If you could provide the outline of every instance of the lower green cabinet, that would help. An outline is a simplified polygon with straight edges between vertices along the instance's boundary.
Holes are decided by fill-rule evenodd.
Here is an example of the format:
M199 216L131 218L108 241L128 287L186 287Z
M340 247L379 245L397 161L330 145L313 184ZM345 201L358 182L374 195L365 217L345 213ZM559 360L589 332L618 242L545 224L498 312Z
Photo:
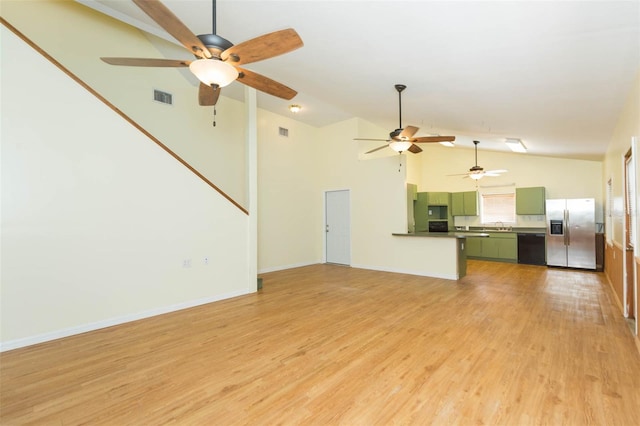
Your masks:
M481 257L482 253L482 243L483 237L467 237L466 239L467 243L466 248L466 252L467 256L477 257Z
M488 237L467 237L467 256L482 259L497 260L509 262L517 262L517 244L516 233L490 233Z

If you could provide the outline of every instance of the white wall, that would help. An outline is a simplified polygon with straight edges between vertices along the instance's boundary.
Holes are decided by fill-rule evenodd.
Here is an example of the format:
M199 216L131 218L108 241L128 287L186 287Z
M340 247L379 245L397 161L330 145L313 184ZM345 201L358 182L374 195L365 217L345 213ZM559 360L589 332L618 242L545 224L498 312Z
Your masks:
M101 62L101 56L163 58L161 52L177 59L193 59L192 55L183 48L143 32L73 1L33 0L2 0L2 16L58 61L150 132L242 206L247 207L246 181L245 116L243 103L224 97L224 88L217 107L217 125L213 128L213 108L198 106L196 80L187 69L114 66ZM154 88L173 94L174 105L170 106L153 101ZM43 96L48 96L48 88L40 86Z
M3 27L2 31L1 130L2 178L1 185L1 343L4 350L184 307L255 291L255 276L248 276L248 216L128 123ZM190 267L182 267L185 259L191 259Z

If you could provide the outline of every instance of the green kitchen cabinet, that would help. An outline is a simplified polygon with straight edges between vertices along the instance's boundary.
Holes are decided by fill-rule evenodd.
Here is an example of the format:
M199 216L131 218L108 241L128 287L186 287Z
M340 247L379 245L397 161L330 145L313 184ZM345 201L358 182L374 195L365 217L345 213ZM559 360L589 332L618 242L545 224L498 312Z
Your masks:
M408 198L414 200L414 201L417 200L417 193L418 193L416 184L408 183L407 184L407 188Z
M466 237L466 253L467 257L481 257L482 253L482 243L483 237Z
M464 216L464 192L455 192L451 194L451 210L452 216Z
M521 215L544 215L545 211L546 195L544 187L528 187L524 188L516 188L516 214Z
M473 258L500 261L513 263L517 262L517 233L491 232L488 237L467 237L467 256Z
M468 191L463 193L464 203L464 212L466 216L478 216L478 196L477 191Z
M450 203L450 193L446 192L428 192L428 205L433 206L448 206Z
M478 206L477 191L467 191L465 192L457 192L451 194L451 210L452 216L478 216Z
M482 257L487 258L492 258L496 259L500 257L499 252L500 240L492 237L487 237L482 242Z
M414 212L415 232L424 232L428 230L428 211L427 192L418 192L416 198L414 202Z
M515 237L511 239L503 239L500 245L499 254L501 259L512 261L517 261L517 241Z
M457 251L458 276L458 279L462 278L466 276L467 270L467 244L465 239L456 239Z

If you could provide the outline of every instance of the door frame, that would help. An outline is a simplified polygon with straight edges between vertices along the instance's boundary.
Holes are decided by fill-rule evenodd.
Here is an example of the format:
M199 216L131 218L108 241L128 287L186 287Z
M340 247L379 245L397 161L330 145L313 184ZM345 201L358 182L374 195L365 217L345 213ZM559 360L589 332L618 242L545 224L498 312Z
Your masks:
M635 199L635 204L637 210L637 178L638 170L636 166L637 162L637 154L636 139L632 137L630 149L623 155L623 177L624 219L623 223L624 237L623 277L623 315L627 318L633 318L635 321L635 332L636 336L638 332L637 309L637 272L636 263L638 231L636 218L637 216L637 211L629 212L629 192ZM631 164L635 178L632 183L629 179L627 171L627 164ZM630 225L634 228L636 233L635 238L636 241L631 241L631 237L629 229Z
M323 199L322 204L323 202L323 221L322 221L323 247L322 262L326 264L327 262L327 234L326 230L327 222L327 193L343 191L347 191L349 195L349 203L350 207L349 210L350 214L349 221L350 232L349 247L349 260L350 258L349 267L352 262L352 249L351 238L352 234L351 207L351 190L348 188L340 188L338 189L328 189L323 191L322 195Z

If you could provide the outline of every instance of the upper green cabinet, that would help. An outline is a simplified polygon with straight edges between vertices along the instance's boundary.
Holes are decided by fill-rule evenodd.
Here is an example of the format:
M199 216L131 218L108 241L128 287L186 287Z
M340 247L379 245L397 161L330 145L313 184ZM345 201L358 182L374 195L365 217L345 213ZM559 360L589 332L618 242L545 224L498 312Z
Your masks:
M516 188L516 214L521 215L545 215L545 204L546 200L545 189L544 187L529 187L525 188Z
M466 192L457 192L451 194L452 212L452 216L478 216L478 208L477 191L468 191Z
M441 205L448 206L450 203L450 193L446 192L428 192L427 195L428 205L436 206Z
M428 230L428 213L427 192L418 192L416 195L417 198L414 202L414 210L415 232L424 232Z
M407 183L407 191L408 199L415 200L413 201L417 200L417 184Z

